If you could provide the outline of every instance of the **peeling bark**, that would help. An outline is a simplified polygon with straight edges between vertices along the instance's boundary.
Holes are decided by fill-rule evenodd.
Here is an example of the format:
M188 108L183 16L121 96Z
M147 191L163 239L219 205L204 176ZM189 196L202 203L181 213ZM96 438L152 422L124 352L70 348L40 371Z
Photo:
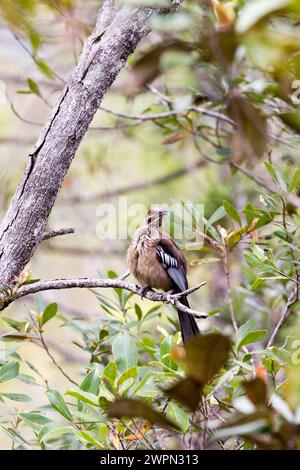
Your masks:
M30 154L28 163L23 177L14 196L7 213L0 226L0 289L13 283L33 255L45 232L45 228L49 215L66 174L71 164L79 145L85 134L104 96L139 42L148 33L148 20L154 9L148 8L140 10L127 7L117 8L113 0L106 0L100 10L95 29L86 42L79 62L63 91L51 116L44 128L36 145Z

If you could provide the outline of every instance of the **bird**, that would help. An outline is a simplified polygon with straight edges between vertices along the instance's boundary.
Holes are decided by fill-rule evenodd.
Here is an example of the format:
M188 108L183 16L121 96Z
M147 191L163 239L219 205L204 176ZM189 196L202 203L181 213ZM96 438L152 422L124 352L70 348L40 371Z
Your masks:
M175 293L185 292L188 288L187 273L187 263L185 257L176 243L168 234L162 231L162 224L163 218L169 213L165 209L159 208L148 210L146 217L145 224L135 232L128 250L127 256L130 272L141 286L141 295L143 296L148 289L159 289L166 292L171 291ZM192 337L200 335L200 331L198 326L194 317L187 313L177 310L181 331L183 344L186 344ZM182 296L179 301L185 306L190 307L186 296Z

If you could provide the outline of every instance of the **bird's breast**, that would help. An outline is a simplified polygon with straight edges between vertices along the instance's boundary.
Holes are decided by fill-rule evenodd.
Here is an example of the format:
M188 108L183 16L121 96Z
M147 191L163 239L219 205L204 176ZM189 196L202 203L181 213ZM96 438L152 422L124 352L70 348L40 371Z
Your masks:
M166 291L172 289L172 281L158 260L156 250L159 239L152 239L146 236L141 236L137 239L134 239L128 251L128 258L131 272L137 280L142 286L149 286L153 288L161 289Z

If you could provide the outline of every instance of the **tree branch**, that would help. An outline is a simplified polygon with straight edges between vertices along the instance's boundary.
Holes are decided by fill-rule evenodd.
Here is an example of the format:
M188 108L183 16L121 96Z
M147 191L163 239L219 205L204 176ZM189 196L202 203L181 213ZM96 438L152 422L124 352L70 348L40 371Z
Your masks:
M199 312L182 305L177 294L163 293L157 293L152 290L143 293L140 287L130 282L124 281L124 276L128 277L126 272L121 278L111 279L94 279L88 278L66 279L57 279L45 281L41 281L31 284L22 286L3 299L0 311L5 309L8 305L17 300L28 295L43 291L52 290L58 290L76 288L120 288L134 293L143 298L156 302L170 303L177 309L185 313L193 316L197 318L207 318L207 314L203 312ZM201 287L204 283L201 284L190 289L186 292L193 292Z
M112 197L119 196L133 192L142 190L156 186L163 185L175 179L179 178L196 170L205 166L208 163L202 159L192 164L179 169L166 175L144 181L139 182L127 185L115 190L111 190L94 194L69 196L71 197L65 199L65 202L70 203L86 203L90 202L103 200L108 199Z
M74 228L65 228L55 231L44 232L42 239L43 241L60 236L76 233Z
M140 121L146 121L153 120L153 121L166 118L172 116L184 116L191 111L193 111L199 114L203 114L228 123L235 127L235 123L229 117L219 112L202 107L198 107L193 105L188 107L187 107L185 111L172 110L164 112L152 114L136 114L132 115L118 112L110 110L105 107L101 106L100 109L105 112L112 114L118 117L128 119Z

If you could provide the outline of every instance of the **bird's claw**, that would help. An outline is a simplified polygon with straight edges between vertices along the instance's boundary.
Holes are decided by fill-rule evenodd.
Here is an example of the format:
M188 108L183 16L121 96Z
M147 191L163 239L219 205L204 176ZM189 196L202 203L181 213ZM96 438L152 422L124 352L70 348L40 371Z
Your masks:
M145 286L141 288L140 287L140 291L139 293L141 297L142 300L150 290L151 292L152 290L153 289L149 286Z
M172 295L173 293L172 289L171 291L169 291L163 294L163 300L167 303L175 304L174 303L174 299Z

